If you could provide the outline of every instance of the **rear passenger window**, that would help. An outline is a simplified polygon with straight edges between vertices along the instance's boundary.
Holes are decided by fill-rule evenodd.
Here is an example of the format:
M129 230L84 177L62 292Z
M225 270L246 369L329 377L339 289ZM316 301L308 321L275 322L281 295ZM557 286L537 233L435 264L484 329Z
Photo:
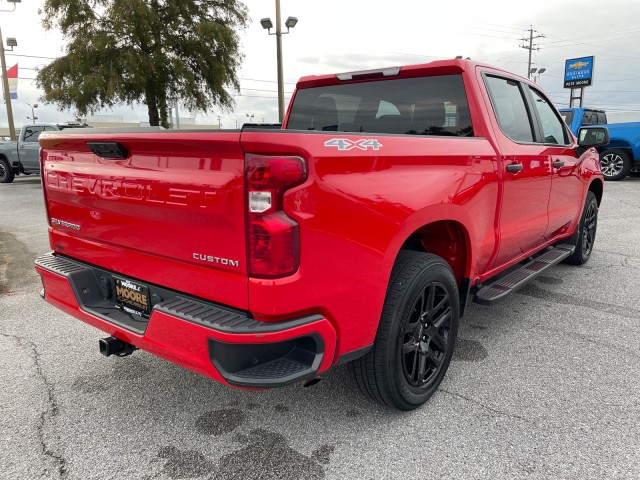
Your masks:
M486 81L491 100L496 117L503 133L516 142L533 142L533 136L531 122L522 91L518 82L501 78L491 76L487 76Z
M551 144L565 145L569 143L568 136L561 120L556 114L554 109L544 97L540 93L533 89L530 89L533 99L535 107L537 110L542 125L543 137L544 137L542 143Z

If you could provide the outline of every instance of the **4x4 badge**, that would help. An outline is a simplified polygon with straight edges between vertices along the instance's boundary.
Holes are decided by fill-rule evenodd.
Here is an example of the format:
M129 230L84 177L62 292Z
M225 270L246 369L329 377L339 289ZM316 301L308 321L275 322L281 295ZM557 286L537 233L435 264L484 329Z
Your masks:
M351 150L355 148L362 150L367 150L370 148L374 150L379 150L383 145L376 139L365 139L353 140L342 138L333 139L327 140L324 144L325 147L337 147L341 151Z

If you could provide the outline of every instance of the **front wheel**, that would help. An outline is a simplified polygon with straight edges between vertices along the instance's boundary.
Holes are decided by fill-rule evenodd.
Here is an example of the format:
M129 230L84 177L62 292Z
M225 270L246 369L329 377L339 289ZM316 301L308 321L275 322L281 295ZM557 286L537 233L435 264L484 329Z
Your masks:
M14 173L7 160L3 159L0 159L0 183L11 183L14 179Z
M619 149L607 149L600 154L600 164L605 180L616 181L624 179L632 169L633 163L629 155L625 150Z
M592 252L596 236L597 228L598 204L595 195L592 191L588 191L582 216L575 235L575 249L573 254L564 261L568 264L581 265L588 261Z
M370 398L390 407L405 410L414 409L426 402L435 392L442 381L451 361L457 334L459 318L459 300L457 283L449 265L441 258L432 254L410 251L401 251L394 266L373 349L364 356L350 363L350 371L361 391Z

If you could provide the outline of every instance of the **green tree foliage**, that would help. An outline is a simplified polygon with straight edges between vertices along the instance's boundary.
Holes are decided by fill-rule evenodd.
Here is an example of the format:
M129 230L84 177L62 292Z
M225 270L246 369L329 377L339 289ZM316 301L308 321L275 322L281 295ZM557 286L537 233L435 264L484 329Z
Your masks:
M43 24L46 29L59 28L68 42L64 54L37 72L37 83L44 91L44 101L58 104L62 108L74 108L83 115L103 107L140 102L147 104L150 124L168 126L169 109L172 102L179 100L192 110L206 111L215 105L225 109L233 105L233 100L225 88L240 89L236 72L243 57L239 50L238 30L246 27L248 22L246 6L236 0L46 0L43 10L44 17Z

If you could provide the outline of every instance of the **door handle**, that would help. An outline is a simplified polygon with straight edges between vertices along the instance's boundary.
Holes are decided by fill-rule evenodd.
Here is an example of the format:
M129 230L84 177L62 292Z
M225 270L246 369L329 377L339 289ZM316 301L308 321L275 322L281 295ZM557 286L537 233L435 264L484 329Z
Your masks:
M553 163L553 167L556 168L560 168L564 166L566 164L562 161L554 161Z
M506 171L510 173L516 173L522 171L523 167L523 165L518 163L514 163L506 166Z

